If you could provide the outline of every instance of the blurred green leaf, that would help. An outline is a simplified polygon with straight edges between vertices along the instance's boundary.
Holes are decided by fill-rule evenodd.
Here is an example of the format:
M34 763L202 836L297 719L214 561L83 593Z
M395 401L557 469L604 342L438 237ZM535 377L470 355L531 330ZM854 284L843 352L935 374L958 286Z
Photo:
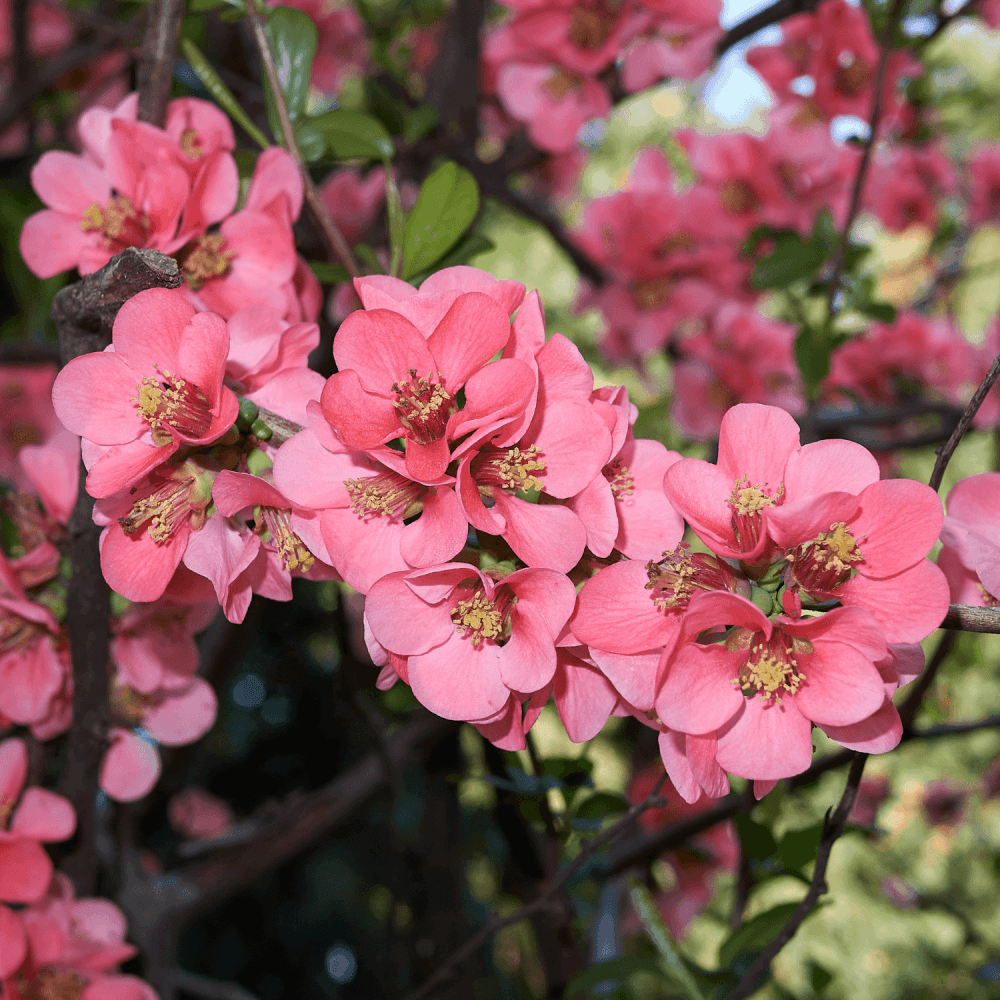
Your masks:
M355 246L355 252L359 258L369 269L372 273L379 274L384 274L385 270L375 250L367 244L360 243Z
M183 38L180 43L183 54L202 83L222 109L256 142L263 148L268 148L271 144L261 131L254 124L197 46L189 39Z
M643 973L654 976L661 980L665 978L658 961L651 956L633 956L629 955L616 958L590 966L572 978L566 988L563 1000L581 1000L597 995L603 998L610 995L608 984L622 983L638 973ZM593 992L600 987L599 995Z
M308 119L295 124L294 131L297 144L304 160L308 163L313 163L322 158L326 151L327 142L324 136Z
M309 120L310 125L322 133L332 156L338 159L378 159L388 162L395 152L392 138L379 120L365 113L347 109L337 109L314 117Z
M403 139L408 144L412 144L429 133L437 124L439 116L438 110L434 105L425 104L417 107L407 116L403 133Z
M822 266L828 255L828 249L819 242L805 242L796 233L782 233L775 236L776 246L770 255L756 263L750 278L750 285L757 290L763 290L784 287L797 280L811 276Z
M314 274L319 281L324 284L332 284L345 283L350 281L350 277L347 271L341 266L324 262L311 261L309 265Z
M312 19L302 11L292 8L279 6L269 12L265 28L290 118L293 123L303 114L308 93L312 64L317 44L317 29Z
M620 816L626 812L630 806L624 797L618 794L607 792L597 792L584 800L577 809L572 824L574 829L583 831L597 829L609 818Z
M776 849L776 843L771 833L767 828L744 814L736 814L735 821L743 852L746 857L761 860L772 857Z
M487 253L497 248L493 241L476 232L468 232L455 246L432 267L411 276L408 280L412 283L418 285L435 271L454 266L468 264L473 258L482 253ZM528 495L532 502L537 502L538 494L534 492Z
M388 167L385 174L385 187L388 230L390 246L390 262L389 273L393 276L398 276L401 269L406 218L402 205L399 189L396 183L394 172L392 168Z
M744 923L732 933L720 948L719 959L721 965L728 966L742 954L763 950L780 933L799 903L785 903L774 907ZM810 916L819 910L821 906L816 906Z
M800 869L806 864L815 860L824 824L820 823L804 829L786 832L777 848L777 855L786 868L793 869Z
M474 219L479 209L479 193L475 180L468 171L449 161L437 169L424 181L416 203L407 221L404 237L403 278L407 279L433 265L458 242Z
M513 767L508 767L509 778L505 779L492 775L485 775L483 779L495 787L523 796L544 796L551 789L560 787L559 779L544 775L539 776L531 775L519 768Z
M810 982L813 990L817 995L822 993L833 980L833 975L822 966L812 960L808 963Z
M814 398L820 385L829 373L832 348L832 344L829 340L821 341L814 330L806 328L796 338L794 344L794 354L806 388L807 396Z

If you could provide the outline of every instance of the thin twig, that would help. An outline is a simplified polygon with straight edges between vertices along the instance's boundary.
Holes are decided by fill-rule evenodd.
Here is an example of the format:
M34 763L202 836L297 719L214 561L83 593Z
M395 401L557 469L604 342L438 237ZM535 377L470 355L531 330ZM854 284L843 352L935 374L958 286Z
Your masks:
M889 42L903 6L903 0L895 0L885 28L879 40L880 52L873 87L872 109L869 118L869 134L865 141L861 159L855 176L848 213L838 243L831 273L827 301L827 315L831 320L835 313L835 302L849 246L851 230L860 208L864 185L875 145L882 114L883 94L885 77L891 52Z
M469 958L495 934L506 927L525 919L552 906L552 899L583 865L603 846L613 841L632 824L637 817L650 808L659 806L662 802L660 792L666 780L665 773L647 797L629 809L622 818L594 839L584 842L578 856L542 887L536 897L506 917L495 916L475 935L445 960L419 988L407 996L406 1000L421 1000L449 978L455 970Z
M980 633L989 633L996 634L1000 633L1000 607L985 607L951 604L941 625L941 628Z
M277 69L261 16L252 2L248 7L248 15L255 39L274 99L284 143L299 169L303 182L305 198L319 225L329 251L339 259L352 278L361 276L361 272L354 258L350 247L337 226L314 184L298 145L280 82Z
M185 10L184 0L152 0L147 11L146 27L138 70L138 101L137 116L139 120L162 128L165 124L176 51L181 25Z
M935 490L939 489L947 466L958 445L969 429L976 414L1000 374L1000 354L994 360L982 382L971 399L954 431L938 453L934 468L928 484Z
M830 855L834 844L842 834L856 796L868 755L863 753L855 753L841 800L832 815L828 814L824 824L813 875L808 892L779 933L751 965L727 1000L745 1000L756 991L772 960L791 939L799 927L812 911L820 897L828 891L825 877Z

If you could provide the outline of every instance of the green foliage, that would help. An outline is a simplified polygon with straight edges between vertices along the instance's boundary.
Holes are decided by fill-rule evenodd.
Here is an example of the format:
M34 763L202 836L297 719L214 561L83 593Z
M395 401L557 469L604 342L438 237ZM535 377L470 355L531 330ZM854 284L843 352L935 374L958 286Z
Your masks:
M784 287L794 282L814 275L827 259L828 247L822 243L814 240L805 241L795 232L776 232L773 237L775 245L770 254L757 262L750 277L750 286L759 291Z
M309 265L314 274L319 281L324 284L332 284L345 283L350 281L350 275L343 267L325 262L311 261Z
M592 965L573 977L566 989L563 1000L584 1000L591 997L599 997L604 998L617 995L609 992L609 984L626 984L629 979L641 973L663 980L663 974L657 961L651 956L623 956ZM630 989L625 995L630 996L634 995Z
M459 241L479 211L479 188L470 172L450 161L437 168L424 182L416 203L406 223L403 244L403 278L408 279L435 264Z
M577 809L572 825L574 829L583 831L599 829L606 820L621 816L628 808L628 803L622 795L608 792L597 792L583 801Z
M292 8L279 6L269 12L265 29L276 66L279 81L291 121L296 122L304 113L312 66L317 44L317 29L312 19L305 12Z
M520 796L539 797L547 795L549 790L560 787L560 779L547 775L533 776L518 767L508 767L509 778L505 779L492 775L485 775L484 780L495 787L512 792Z
M744 856L751 859L766 859L772 857L776 849L775 839L767 827L753 820L745 814L736 814L735 823Z
M391 135L377 118L363 112L347 109L336 109L308 119L307 127L321 135L329 153L335 159L357 159L390 161L395 151Z
M729 966L740 956L747 953L761 951L777 936L797 907L798 903L785 903L774 907L741 924L722 945L719 952L720 965Z

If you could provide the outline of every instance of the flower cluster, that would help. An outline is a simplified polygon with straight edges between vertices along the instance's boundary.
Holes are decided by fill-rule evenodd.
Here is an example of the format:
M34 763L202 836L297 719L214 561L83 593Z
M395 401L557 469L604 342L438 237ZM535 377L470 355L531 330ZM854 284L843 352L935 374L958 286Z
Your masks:
M80 154L58 151L45 152L32 171L32 186L47 207L27 219L20 238L21 254L35 275L46 278L74 267L82 274L95 272L125 247L150 247L175 257L184 276L188 299L200 309L209 309L227 318L240 309L251 306L274 310L290 322L315 319L320 307L320 290L315 277L297 253L291 227L303 206L302 179L291 155L275 147L264 151L258 158L242 207L236 211L241 182L233 153L235 141L230 120L212 103L188 97L170 102L163 130L136 120L137 94L130 94L113 110L93 107L80 118L79 132L84 151Z

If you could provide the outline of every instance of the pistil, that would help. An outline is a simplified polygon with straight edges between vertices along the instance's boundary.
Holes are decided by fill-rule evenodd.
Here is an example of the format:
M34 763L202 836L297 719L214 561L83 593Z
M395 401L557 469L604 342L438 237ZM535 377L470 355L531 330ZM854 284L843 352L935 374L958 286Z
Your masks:
M170 372L157 369L158 377L147 376L137 384L138 396L131 399L137 403L140 413L150 426L154 443L158 445L170 444L175 432L186 440L196 440L204 436L212 422L213 416L206 396L198 386Z
M741 550L747 552L755 548L760 538L763 525L763 512L766 508L780 505L784 495L784 485L780 484L777 490L773 490L766 484L751 484L748 476L736 482L732 493L726 501L732 512L732 526Z
M466 599L459 600L456 606L452 609L451 618L459 633L475 647L488 640L501 646L509 637L510 627L509 614L511 605L517 600L511 589L502 583L493 589L492 595L488 595L483 585L479 584Z
M393 403L407 437L421 444L427 444L445 437L449 417L459 409L446 389L442 372L418 378L416 369L409 369L410 381L392 384L392 390L397 396Z

